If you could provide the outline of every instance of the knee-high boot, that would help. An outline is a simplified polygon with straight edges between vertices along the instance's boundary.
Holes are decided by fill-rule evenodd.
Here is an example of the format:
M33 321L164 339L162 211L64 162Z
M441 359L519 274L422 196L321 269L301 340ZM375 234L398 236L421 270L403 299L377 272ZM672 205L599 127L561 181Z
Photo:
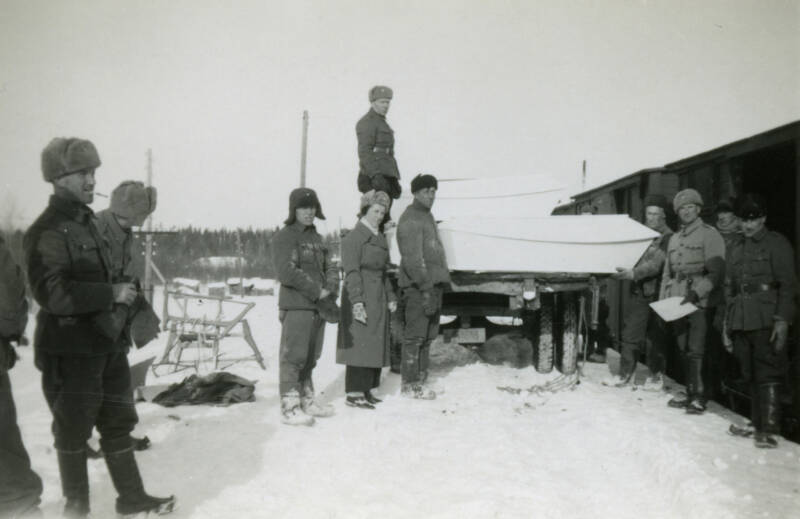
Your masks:
M676 408L686 408L693 397L694 386L693 386L689 368L689 359L685 353L680 353L680 365L684 379L686 388L686 394L679 394L669 400L667 404L671 407Z
M702 414L706 409L706 404L704 386L702 376L702 358L690 358L688 361L689 373L690 399L686 409L688 414Z
M172 512L176 501L174 496L164 498L154 497L147 494L144 489L143 484L135 458L133 447L123 450L105 454L106 463L113 483L118 495L116 502L116 510L119 515L125 517L144 512L152 512L160 514Z
M775 383L768 383L759 385L758 397L761 420L760 427L757 428L754 437L756 447L763 448L773 448L777 447L777 440L772 436L780 434L780 413L779 384Z
M85 449L74 451L57 450L58 463L63 495L66 499L66 503L63 512L64 517L71 518L87 517L90 513L89 490L87 463L87 453Z

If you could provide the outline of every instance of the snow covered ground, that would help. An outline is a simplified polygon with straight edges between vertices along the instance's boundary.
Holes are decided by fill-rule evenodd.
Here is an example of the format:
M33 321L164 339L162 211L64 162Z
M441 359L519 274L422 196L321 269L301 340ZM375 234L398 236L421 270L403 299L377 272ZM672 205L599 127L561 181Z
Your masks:
M778 450L757 450L750 441L726 435L729 420L744 420L713 404L705 416L688 416L665 405L669 394L604 387L599 381L609 372L606 365L584 365L582 381L574 389L540 395L499 391L498 386L525 388L554 379L559 374L541 375L534 370L477 364L439 369L433 373L433 385L444 392L436 401L413 401L399 397L399 376L386 371L378 395L385 400L375 411L346 408L343 396L344 367L335 364L335 327L328 325L323 356L314 374L318 393L336 406L337 416L319 420L313 428L294 428L280 424L277 388L277 355L280 332L274 296L246 298L258 304L247 316L256 341L269 364L264 372L253 362L236 364L226 370L256 381L256 402L223 407L206 406L165 408L149 403L136 404L141 419L136 434L150 436L153 446L137 454L147 489L155 495L176 494L179 508L171 517L180 518L596 518L789 518L800 514L800 446L783 440ZM58 517L63 503L50 430L50 415L41 393L39 374L33 366L31 348L20 348L22 362L10 373L22 430L35 469L44 479L43 508L47 517ZM115 494L102 461L89 461L93 517L112 517ZM164 333L155 343L131 354L132 362L160 354L167 337ZM156 378L150 373L147 384L174 382L193 372L186 371ZM225 349L243 351L240 338L222 342Z

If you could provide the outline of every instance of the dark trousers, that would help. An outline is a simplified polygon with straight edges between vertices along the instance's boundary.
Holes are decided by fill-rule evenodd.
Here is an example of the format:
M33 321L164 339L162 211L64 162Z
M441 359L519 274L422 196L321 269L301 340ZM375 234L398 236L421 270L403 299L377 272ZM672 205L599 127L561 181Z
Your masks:
M295 389L302 397L304 383L311 383L312 372L321 355L324 338L324 332L325 322L316 310L281 310L279 316L282 326L280 346L279 375L279 391L282 396Z
M379 386L380 382L380 378L381 368L377 368L354 366L347 365L345 373L345 393L358 392L366 392Z
M623 330L621 336L621 363L620 374L626 376L634 372L641 348L646 345L646 355L647 363L652 374L664 373L666 367L665 352L665 345L667 338L664 322L650 309L649 304L652 300L639 294L632 294L628 310L625 316Z
M705 351L706 336L708 329L708 319L706 309L701 308L691 314L678 320L673 323L673 330L680 355L689 359L698 359L702 361Z
M743 379L757 385L773 383L782 383L787 372L789 363L786 348L776 353L773 345L770 341L771 329L748 331L734 331L732 335L734 354L739 364Z
M693 313L674 322L673 329L689 394L702 399L705 395L705 386L702 374L703 361L705 354L705 346L710 323L709 319L712 314L704 308L700 308Z
M426 377L428 368L430 343L438 336L440 312L429 316L425 314L422 304L422 292L414 287L403 288L403 298L404 320L402 354L401 379L403 384L408 384L420 382ZM436 290L433 296L438 298L437 307L441 308L442 291Z
M42 482L38 475L32 470L30 460L22 441L20 430L17 424L17 416L8 373L4 369L0 374L0 517L12 517L39 504L42 491Z
M132 396L130 368L124 351L88 357L70 357L54 355L39 351L37 355L37 365L41 370L44 395L53 416L52 430L55 438L55 448L62 451L78 451L84 449L94 426L99 431L101 449L107 453L122 451L132 446L131 434L138 420Z

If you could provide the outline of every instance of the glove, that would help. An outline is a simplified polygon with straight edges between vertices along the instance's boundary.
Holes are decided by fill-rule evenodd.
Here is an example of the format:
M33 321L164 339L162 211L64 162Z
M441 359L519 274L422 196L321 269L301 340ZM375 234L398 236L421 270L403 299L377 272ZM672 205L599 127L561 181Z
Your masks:
M422 291L422 304L424 312L426 316L431 316L435 314L438 310L438 301L435 292L430 290Z
M699 295L693 290L689 290L681 303L681 305L689 303L695 304L696 305L699 301Z
M0 338L0 373L4 373L13 368L19 357L18 357L16 352L10 341L4 338Z
M785 320L777 319L773 325L772 333L769 340L774 343L774 349L775 353L779 353L784 350L788 334L788 324Z
M352 312L354 320L360 322L365 325L367 324L367 313L363 302L359 302L352 305Z
M395 301L390 301L388 304L388 308L391 313L394 313L397 309L397 302Z
M333 323L338 323L340 318L340 310L336 302L336 298L329 292L327 296L318 300L316 304L317 310L319 314L326 322Z
M628 269L621 267L616 267L617 273L612 275L615 279L626 280L634 280L634 274L633 269Z

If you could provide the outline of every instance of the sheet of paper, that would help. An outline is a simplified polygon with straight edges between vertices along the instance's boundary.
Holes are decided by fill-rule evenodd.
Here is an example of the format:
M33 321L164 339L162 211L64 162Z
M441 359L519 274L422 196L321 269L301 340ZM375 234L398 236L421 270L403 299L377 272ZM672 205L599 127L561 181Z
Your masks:
M692 313L699 308L691 303L681 304L684 298L680 296L676 296L650 303L650 306L664 321L669 322L679 319Z

